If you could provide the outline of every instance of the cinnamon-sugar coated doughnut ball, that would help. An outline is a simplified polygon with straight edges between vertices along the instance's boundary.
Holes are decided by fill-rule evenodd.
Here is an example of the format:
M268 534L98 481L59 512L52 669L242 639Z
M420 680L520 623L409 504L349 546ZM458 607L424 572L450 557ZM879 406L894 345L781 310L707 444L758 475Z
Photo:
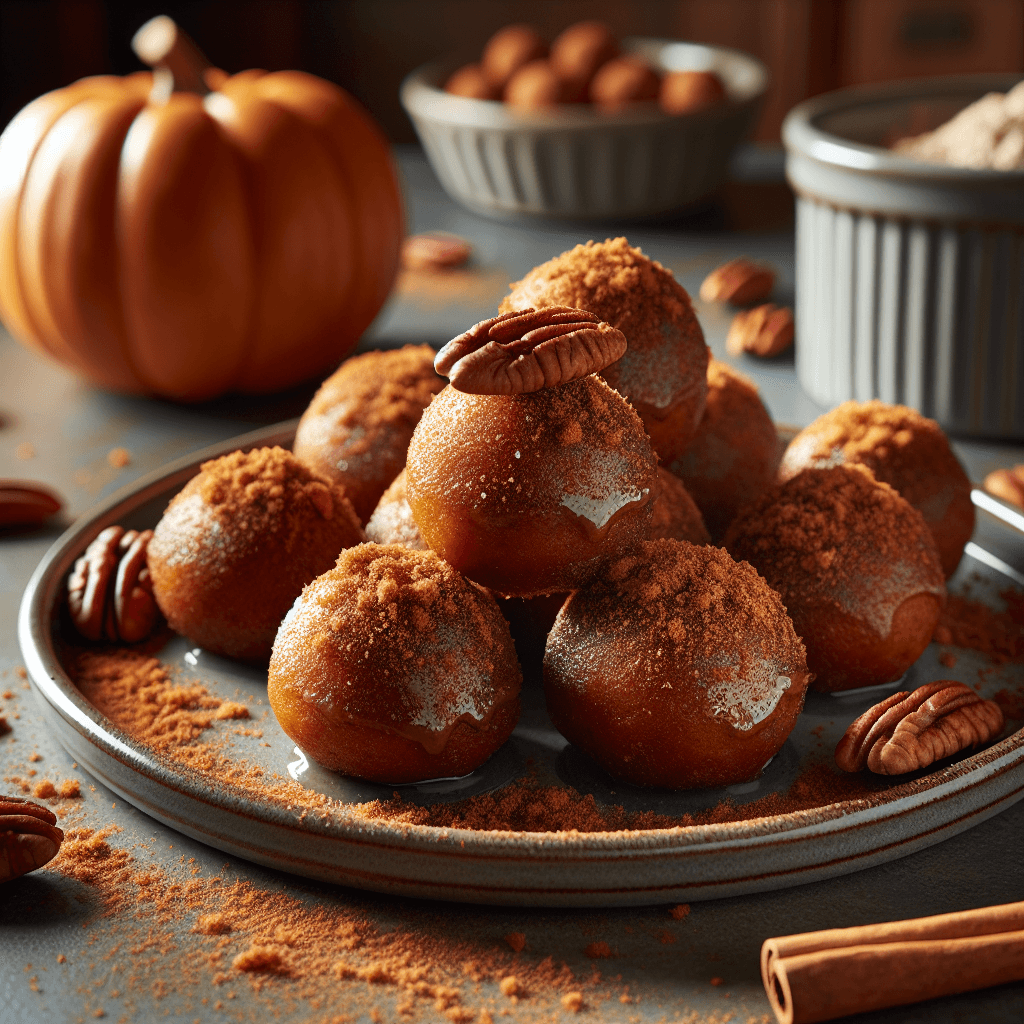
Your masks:
M779 468L779 480L787 480L805 468L850 464L866 465L877 478L893 487L922 514L933 535L947 580L955 571L975 526L975 512L971 497L971 483L939 425L909 407L874 401L863 402L849 401L824 414L799 433L788 446Z
M530 62L545 57L548 51L543 39L533 26L522 23L509 25L499 30L489 39L484 48L481 61L481 68L486 78L500 93L518 69Z
M424 408L446 383L433 370L434 350L427 345L382 351L372 351L346 360L320 387L299 422L293 449L298 458L315 470L342 484L361 522L367 521L381 496L404 465L409 440Z
M557 729L616 778L638 785L679 789L725 785L753 779L784 744L801 709L809 678L803 647L779 597L749 565L737 563L722 549L668 540L648 541L615 561L597 581L569 596L549 634L544 660L544 683L549 714Z
M624 356L601 372L605 380L635 407L663 463L667 464L684 450L695 433L705 407L709 353L687 292L677 283L671 273L620 237L600 243L587 242L531 270L521 281L512 284L510 293L501 303L500 312L559 305L588 310L623 333L629 345Z
M780 595L806 647L809 667L816 677L813 687L826 693L898 680L928 646L945 599L944 577L932 536L922 516L891 487L876 480L866 468L857 465L803 471L741 513L726 533L725 545L735 559L749 561Z
M610 59L595 74L590 84L589 93L592 102L606 110L617 110L635 103L655 101L658 97L661 83L657 74L642 60L629 56Z
M365 528L367 539L372 542L385 545L396 544L415 550L429 550L412 516L407 497L407 475L404 466L402 470L381 497Z
M670 464L669 469L681 479L700 511L712 538L718 543L740 509L758 498L774 483L781 447L775 426L752 381L725 362L713 359L709 362L707 405L695 436L685 451Z
M173 629L211 652L258 662L267 660L280 622L305 585L333 565L341 549L363 542L363 533L342 488L299 462L292 454L278 447L239 452L202 464L201 470L171 501L156 528L147 552L155 600Z
M501 90L488 79L480 64L472 63L463 66L457 70L449 77L444 86L444 91L450 94L473 99L488 100L498 100L501 96Z
M659 102L663 110L674 115L689 113L715 105L725 99L726 95L724 86L718 75L711 71L688 70L667 72L660 83Z
M658 467L658 491L655 498L653 513L647 539L651 540L667 538L698 544L709 544L711 539L700 512L682 481L669 471Z
M587 86L600 67L619 54L619 45L610 29L599 21L582 21L569 26L551 43L550 60L559 77L585 92Z
M447 387L426 410L410 443L407 466L407 497L414 518L427 545L472 580L508 596L529 596L575 589L601 568L602 562L647 536L657 482L656 458L635 411L600 379L592 375L555 388L508 396L466 394Z
M493 600L432 553L366 543L343 552L335 566L306 587L283 623L275 641L268 674L268 700L283 730L314 760L330 769L378 782L396 784L468 774L490 757L506 740L518 721L521 674L507 625Z

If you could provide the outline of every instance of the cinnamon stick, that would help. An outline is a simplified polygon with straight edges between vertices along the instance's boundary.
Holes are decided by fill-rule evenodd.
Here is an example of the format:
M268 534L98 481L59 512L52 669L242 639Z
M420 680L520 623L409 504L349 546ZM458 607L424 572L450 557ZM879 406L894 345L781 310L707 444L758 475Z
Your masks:
M762 981L780 1024L813 1024L851 1014L928 999L1024 979L1024 901L965 912L844 929L835 929L768 939L761 948Z

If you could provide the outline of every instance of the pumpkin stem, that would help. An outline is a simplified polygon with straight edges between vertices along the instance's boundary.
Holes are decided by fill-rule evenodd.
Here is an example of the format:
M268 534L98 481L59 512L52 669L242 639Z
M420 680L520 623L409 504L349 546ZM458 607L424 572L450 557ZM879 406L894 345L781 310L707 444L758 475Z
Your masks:
M212 65L187 34L182 31L171 18L161 15L148 20L135 34L132 40L132 47L138 58L154 68L154 82L150 97L152 103L165 103L174 91L185 91L204 96L211 91L206 82L206 72L212 69Z

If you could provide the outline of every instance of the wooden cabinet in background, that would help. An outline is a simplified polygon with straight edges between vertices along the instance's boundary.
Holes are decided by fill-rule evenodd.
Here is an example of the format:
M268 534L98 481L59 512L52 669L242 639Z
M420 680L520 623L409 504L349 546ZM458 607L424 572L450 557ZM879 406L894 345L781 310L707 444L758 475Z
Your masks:
M606 21L617 33L669 37L731 46L756 55L771 68L773 80L756 136L774 141L786 111L803 98L846 85L936 74L1024 70L1024 0L635 0L393 0L221 0L217 3L170 2L159 5L199 42L212 60L229 71L255 66L273 70L298 67L336 82L360 98L395 141L413 141L413 130L398 102L398 83L415 66L451 52L478 53L493 30L513 21L531 21L550 38L571 22L587 17ZM132 34L146 15L130 0L2 0L0 12L0 127L33 97L89 73L126 73L139 67L128 46Z

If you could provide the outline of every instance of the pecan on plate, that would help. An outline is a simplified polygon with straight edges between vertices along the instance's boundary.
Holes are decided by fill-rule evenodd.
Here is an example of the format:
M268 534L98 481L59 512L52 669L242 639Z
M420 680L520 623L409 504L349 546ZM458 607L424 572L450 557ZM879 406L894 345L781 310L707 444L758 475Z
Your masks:
M736 313L726 340L726 348L729 355L737 356L744 352L763 357L770 357L779 354L793 343L795 331L793 313L791 309L769 303Z
M1004 724L1004 716L998 704L984 699L965 684L952 681L937 681L920 687L912 693L898 692L871 708L852 723L836 748L835 762L842 771L855 772L866 767L874 773L891 775L902 774L922 768L939 759L988 741L1000 733Z
M0 484L0 529L7 527L22 527L39 525L62 508L62 504L55 494L38 483L28 481L1 479Z
M627 347L625 335L590 312L562 305L510 312L481 322L444 345L435 360L435 370L448 378L455 389L466 393L488 395L516 395L555 387L600 371L621 358Z
M64 837L61 829L57 828L55 815L46 808L32 802L15 797L0 796L0 883L13 879L43 866L57 854Z
M745 257L739 257L718 267L707 276L701 285L699 293L701 300L707 302L726 302L741 306L763 301L769 297L775 285L775 273L771 268L754 262Z
M135 643L149 635L156 623L158 612L152 590L152 584L146 560L147 548L154 531L125 530L119 526L110 526L100 533L77 561L68 579L68 601L73 623L81 635L90 640Z

